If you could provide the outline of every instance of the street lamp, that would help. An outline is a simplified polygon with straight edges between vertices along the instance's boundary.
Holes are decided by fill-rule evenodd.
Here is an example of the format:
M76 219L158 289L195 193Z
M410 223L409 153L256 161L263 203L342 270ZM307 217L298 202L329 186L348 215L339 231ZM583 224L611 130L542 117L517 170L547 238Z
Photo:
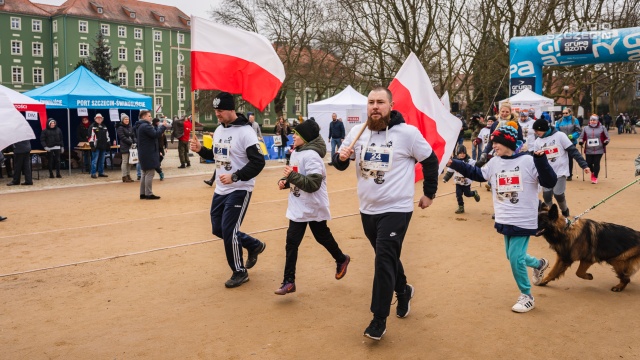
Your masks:
M566 84L563 88L564 92L565 108L567 107L568 103L567 97L569 88L568 84L567 86Z
M309 114L308 112L309 98L311 90L309 87L307 87L305 88L306 98L306 115L308 118Z

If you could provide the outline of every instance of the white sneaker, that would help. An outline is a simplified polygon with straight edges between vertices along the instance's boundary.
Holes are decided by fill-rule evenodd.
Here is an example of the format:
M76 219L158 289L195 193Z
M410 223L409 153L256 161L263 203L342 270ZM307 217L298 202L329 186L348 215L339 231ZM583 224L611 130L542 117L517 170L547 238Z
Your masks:
M524 313L529 311L535 308L535 303L534 298L524 294L521 294L518 299L518 300L514 306L512 307L512 311L520 313Z
M544 275L545 270L547 269L549 265L549 261L545 258L541 258L540 261L540 268L536 269L534 267L532 277L533 283L534 285L538 285L542 282Z

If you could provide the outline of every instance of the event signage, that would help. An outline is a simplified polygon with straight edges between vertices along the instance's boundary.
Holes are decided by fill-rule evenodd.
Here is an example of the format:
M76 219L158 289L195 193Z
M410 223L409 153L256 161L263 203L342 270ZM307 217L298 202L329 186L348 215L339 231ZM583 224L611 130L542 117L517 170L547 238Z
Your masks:
M88 116L88 109L86 108L78 108L77 111L77 115L80 116Z
M118 113L118 109L115 109L111 108L113 109L109 109L110 120L113 121L120 121L120 119Z
M26 110L25 115L26 120L38 120L38 113L34 111L27 111Z
M534 91L535 81L535 77L528 77L524 78L519 78L513 79L513 77L510 81L510 93L513 95L520 93L523 90L528 89L532 91Z
M593 54L592 48L593 44L592 40L588 37L576 36L575 38L563 39L561 41L561 56L576 55L589 54Z

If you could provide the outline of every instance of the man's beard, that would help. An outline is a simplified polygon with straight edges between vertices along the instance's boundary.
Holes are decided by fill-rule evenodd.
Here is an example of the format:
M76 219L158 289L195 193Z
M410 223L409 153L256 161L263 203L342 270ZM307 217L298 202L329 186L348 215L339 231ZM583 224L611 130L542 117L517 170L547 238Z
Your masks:
M375 120L370 116L368 118L367 122L367 126L370 130L375 131L380 131L385 130L388 125L390 121L390 113L385 116L381 116L379 119Z

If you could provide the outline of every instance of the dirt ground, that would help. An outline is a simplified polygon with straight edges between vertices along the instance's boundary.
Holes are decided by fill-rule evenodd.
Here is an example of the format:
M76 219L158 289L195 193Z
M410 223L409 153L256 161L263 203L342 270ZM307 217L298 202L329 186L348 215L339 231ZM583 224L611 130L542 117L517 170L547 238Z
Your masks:
M533 287L537 308L526 314L515 314L510 309L519 294L505 257L503 238L493 230L491 196L482 187L480 204L467 198L465 214L457 215L453 183L441 184L433 207L425 210L416 209L405 241L402 257L409 282L416 288L409 318L389 317L386 336L378 343L361 336L371 317L369 305L373 271L373 253L360 225L353 167L344 173L329 167L328 182L333 219L329 224L342 249L353 258L346 277L338 282L334 278L335 266L329 254L307 233L298 259L297 292L282 297L272 294L282 280L285 245L287 192L276 190L282 166L266 168L260 176L242 229L267 243L267 248L250 274L250 281L237 289L226 289L223 284L230 276L222 242L211 235L208 211L213 189L201 183L205 176L176 177L154 182L154 192L163 198L158 201L139 201L138 184L108 183L103 185L0 194L0 214L10 218L0 225L0 359L497 359L629 359L640 358L639 327L640 278L637 274L624 292L615 294L608 289L618 282L608 266L593 266L594 281L585 281L574 276L576 265L564 277L546 287ZM633 180L633 160L640 151L640 136L613 134L608 156L608 179L603 174L598 186L578 180L568 183L568 202L573 215L578 214ZM640 185L636 185L587 214L589 218L621 224L640 230L637 211L640 200ZM543 238L532 238L528 250L533 255L556 259Z

